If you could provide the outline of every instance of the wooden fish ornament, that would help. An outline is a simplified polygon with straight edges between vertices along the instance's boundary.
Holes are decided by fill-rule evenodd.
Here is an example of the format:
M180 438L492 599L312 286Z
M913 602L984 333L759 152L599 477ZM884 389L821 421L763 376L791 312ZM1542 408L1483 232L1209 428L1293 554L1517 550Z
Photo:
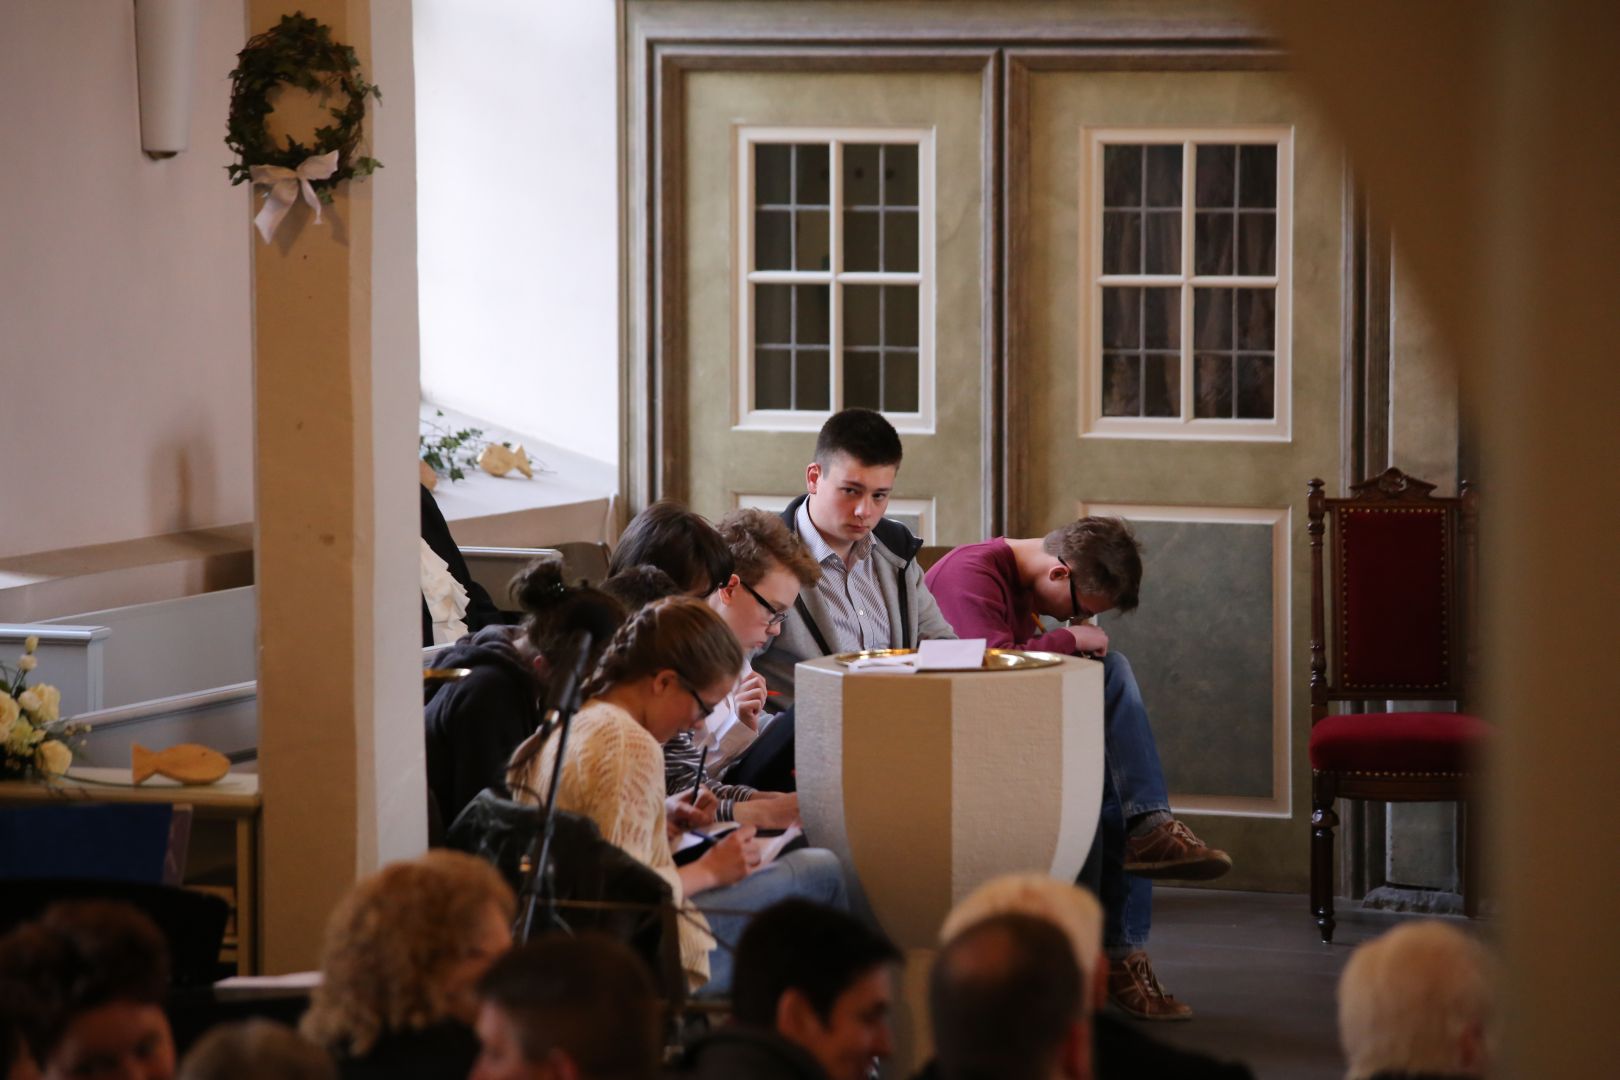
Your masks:
M479 453L477 460L478 466L486 472L494 476L500 477L515 469L528 478L533 479L533 473L528 456L521 443L512 449L492 442Z
M229 771L230 762L222 753L199 744L188 743L176 745L160 751L152 751L138 744L132 746L132 782L139 785L155 774L189 785L202 785L214 783L224 777Z

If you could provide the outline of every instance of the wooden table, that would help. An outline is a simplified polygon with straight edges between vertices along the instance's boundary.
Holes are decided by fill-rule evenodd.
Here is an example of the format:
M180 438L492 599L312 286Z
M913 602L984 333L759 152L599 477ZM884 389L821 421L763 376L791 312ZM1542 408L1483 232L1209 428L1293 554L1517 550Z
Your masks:
M212 785L186 786L156 775L138 787L133 785L129 768L99 767L74 767L67 777L50 784L37 781L0 781L0 805L35 805L72 800L100 803L162 803L191 806L195 818L232 821L235 833L236 916L239 970L243 974L257 974L259 962L258 922L258 856L261 807L257 774L233 772Z

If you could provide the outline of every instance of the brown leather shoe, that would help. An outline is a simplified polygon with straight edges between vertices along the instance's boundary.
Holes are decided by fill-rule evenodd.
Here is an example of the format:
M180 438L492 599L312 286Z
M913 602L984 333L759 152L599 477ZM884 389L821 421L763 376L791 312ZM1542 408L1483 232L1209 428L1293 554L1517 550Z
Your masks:
M1170 819L1142 835L1128 838L1124 856L1124 871L1143 877L1157 879L1208 880L1220 877L1232 868L1232 860L1226 852L1206 846L1180 820Z
M1121 1011L1134 1018L1149 1021L1179 1021L1191 1019L1192 1007L1179 1002L1164 990L1153 970L1147 954L1139 950L1122 959L1109 959L1108 984L1109 1001Z

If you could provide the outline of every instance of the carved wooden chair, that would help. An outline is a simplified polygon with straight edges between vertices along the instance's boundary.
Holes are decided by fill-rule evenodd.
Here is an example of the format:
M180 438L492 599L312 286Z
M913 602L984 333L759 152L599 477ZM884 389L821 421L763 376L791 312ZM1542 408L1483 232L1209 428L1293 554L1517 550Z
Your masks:
M1335 799L1462 803L1464 908L1470 918L1478 911L1476 824L1471 809L1476 762L1489 726L1467 711L1474 655L1469 632L1476 574L1476 497L1465 482L1459 498L1434 497L1432 485L1393 469L1354 486L1349 498L1326 498L1322 479L1310 480L1308 510L1312 569L1309 757L1312 765L1311 907L1324 942L1331 942L1333 929ZM1457 712L1329 712L1332 702L1376 703L1391 701L1453 701ZM1330 534L1331 579L1324 578L1324 533Z

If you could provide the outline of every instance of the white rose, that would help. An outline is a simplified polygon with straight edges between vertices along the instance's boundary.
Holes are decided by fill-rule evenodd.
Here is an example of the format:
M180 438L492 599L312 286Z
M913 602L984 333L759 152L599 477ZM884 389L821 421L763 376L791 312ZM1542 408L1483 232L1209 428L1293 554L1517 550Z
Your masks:
M63 775L71 764L73 755L67 746L59 741L54 740L46 742L39 746L35 754L35 764L37 769L45 774L57 776Z
M37 658L31 654L26 654L19 659L17 667L19 671L24 673L32 671L37 667Z
M12 732L13 727L19 716L20 710L16 701L8 693L0 692L0 744L7 742Z
M29 635L25 640L25 652L32 655L37 649L39 642L39 637L36 635Z
M39 684L24 691L17 699L18 704L29 713L36 724L47 724L55 722L59 718L60 700L60 693L55 687L48 684Z

